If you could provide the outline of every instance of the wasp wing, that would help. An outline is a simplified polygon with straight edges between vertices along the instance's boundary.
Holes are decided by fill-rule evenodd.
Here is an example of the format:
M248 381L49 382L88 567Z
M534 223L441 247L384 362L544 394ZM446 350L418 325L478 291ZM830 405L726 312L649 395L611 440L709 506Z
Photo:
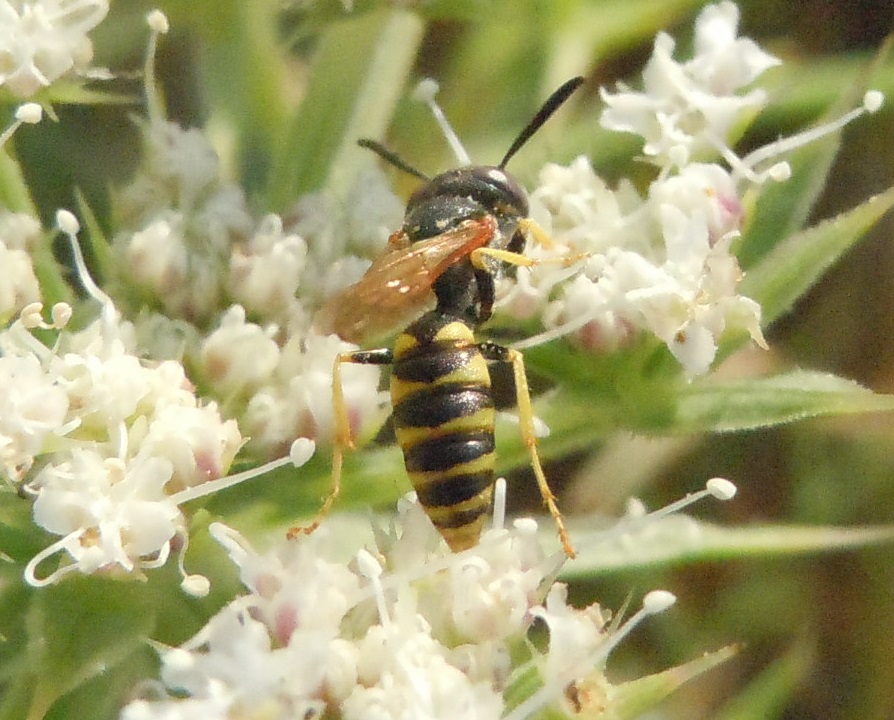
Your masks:
M434 299L432 285L446 269L478 248L487 245L493 237L496 227L495 221L488 216L479 220L467 221L448 231L434 237L411 243L404 233L393 236L391 243L392 249L377 258L359 281L329 299L314 317L314 326L317 331L326 334L334 333L346 340L357 344L378 338L408 324Z

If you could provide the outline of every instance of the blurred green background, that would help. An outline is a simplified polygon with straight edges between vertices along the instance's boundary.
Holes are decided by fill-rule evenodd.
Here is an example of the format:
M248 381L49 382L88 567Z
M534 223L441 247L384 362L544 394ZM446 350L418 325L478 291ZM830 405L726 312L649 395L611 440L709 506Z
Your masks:
M894 559L890 545L874 549L791 558L727 560L671 570L632 572L573 585L573 598L619 608L627 595L663 586L679 596L678 607L637 632L613 657L608 675L619 680L654 672L733 642L743 646L735 659L681 689L655 718L842 718L868 720L894 718ZM325 33L342 24L370 22L371 2L358 1L351 16L335 1L297 2L270 23L279 6L266 0L173 0L156 4L118 0L95 36L98 61L121 75L115 86L137 102L93 107L56 106L61 121L21 130L16 147L47 223L57 207L75 207L72 188L81 187L102 220L110 216L109 186L126 181L139 158L140 139L128 115L139 112L140 81L127 81L123 72L141 68L146 35L142 14L156 6L168 13L173 31L159 44L158 71L170 118L189 126L207 126L228 172L246 188L256 211L283 210L296 193L326 185L325 162L301 161L279 134L302 99ZM494 163L548 92L569 76L582 73L588 80L565 131L547 127L513 163L513 169L530 188L540 164L586 154L606 179L644 172L629 161L639 148L634 138L610 138L598 126L599 86L626 80L635 85L657 30L665 29L678 38L678 57L685 57L699 3L687 0L444 0L401 4L419 13L407 22L411 80L436 77L444 109L475 160ZM560 494L570 514L593 510L616 516L629 495L638 495L654 508L695 488L711 475L729 476L740 488L734 503L699 506L697 515L731 526L767 523L853 526L890 523L894 513L894 425L889 415L802 422L776 429L725 436L691 437L640 444L625 433L595 455L578 454L551 465L546 474L566 480ZM787 315L767 330L771 351L749 350L730 358L720 372L732 375L761 374L801 366L830 371L858 381L879 392L894 393L894 247L891 218L886 218ZM892 27L894 4L877 0L748 0L740 2L742 31L785 62L765 77L771 103L742 138L743 149L798 130L816 120L866 69ZM856 205L894 183L894 111L885 109L846 128L841 152L812 218L824 218ZM401 96L388 126L387 143L424 171L437 171L453 163L426 110ZM886 60L873 83L891 95L894 72ZM364 51L358 46L341 55L346 75ZM335 63L324 71L337 84L342 69ZM270 177L290 177L271 191ZM516 505L537 503L515 492ZM333 95L308 102L339 102Z

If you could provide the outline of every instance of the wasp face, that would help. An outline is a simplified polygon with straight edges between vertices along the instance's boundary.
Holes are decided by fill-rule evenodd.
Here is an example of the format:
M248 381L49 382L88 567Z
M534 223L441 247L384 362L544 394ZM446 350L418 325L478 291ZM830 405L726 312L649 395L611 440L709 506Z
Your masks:
M498 232L493 245L499 247L505 245L513 235L519 220L527 216L528 204L526 194L519 184L501 168L494 166L473 166L454 169L438 175L412 195L408 203L403 230L413 242L436 236L468 220L491 216L497 221Z

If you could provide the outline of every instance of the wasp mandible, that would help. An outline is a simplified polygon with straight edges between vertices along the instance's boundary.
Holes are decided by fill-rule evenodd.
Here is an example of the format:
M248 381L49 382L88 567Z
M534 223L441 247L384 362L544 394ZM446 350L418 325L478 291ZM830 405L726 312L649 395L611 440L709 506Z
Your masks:
M475 338L475 329L491 317L495 293L495 275L501 263L526 267L538 263L523 254L527 232L538 234L528 217L528 199L522 187L505 170L506 164L583 82L580 77L567 81L551 95L511 145L498 166L463 166L429 178L375 141L360 142L393 165L426 182L409 198L402 227L390 236L388 251L376 260L360 280L328 301L314 320L318 330L358 343L398 323L410 322L391 347L339 354L333 368L333 404L335 419L332 488L312 525L290 529L289 537L315 530L339 493L344 449L353 447L341 383L341 366L345 363L392 365L390 388L395 434L404 456L406 469L422 507L454 553L476 545L492 504L495 476L495 409L488 362L510 363L513 368L521 433L544 502L554 520L566 555L575 556L561 515L546 480L537 450L533 411L521 352ZM433 296L435 307L409 322ZM569 265L580 257L557 259Z

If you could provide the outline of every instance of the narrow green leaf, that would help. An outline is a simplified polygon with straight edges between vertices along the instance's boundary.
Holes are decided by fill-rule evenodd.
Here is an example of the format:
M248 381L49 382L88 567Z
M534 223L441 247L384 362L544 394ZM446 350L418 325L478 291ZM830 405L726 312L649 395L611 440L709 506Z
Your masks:
M271 166L277 161L278 146L291 115L288 97L282 90L291 85L294 69L283 50L279 15L284 5L274 0L255 0L249 3L239 0L219 0L213 3L183 3L176 16L171 18L172 27L189 27L203 38L207 56L203 66L204 87L195 89L204 96L207 92L211 113L209 127L231 128L237 141L231 149L235 157L223 159L240 168L241 185L250 196L265 190ZM227 145L219 144L219 151Z
M645 522L619 520L608 526L603 516L565 518L578 555L575 559L566 563L562 571L562 580L591 579L595 576L663 567L672 567L708 561L774 558L847 551L894 542L894 525L858 527L768 525L741 527L725 527L702 522L688 516L680 514ZM350 557L361 540L370 536L370 516L367 512L336 512L326 520L335 547L340 547L345 557ZM558 547L553 524L549 516L537 518L544 547ZM386 525L392 513L380 515L380 522Z
M55 229L42 232L39 242L31 250L31 257L35 273L41 289L42 301L45 307L49 308L59 302L74 303L75 295L70 285L66 282L61 265L56 259L53 249L54 240L57 235Z
M727 432L766 427L813 417L894 410L894 395L876 394L855 382L830 374L808 371L795 371L785 374L763 378L752 378L739 380L694 382L681 393L674 430L681 432L695 432L704 431Z
M639 718L667 697L685 683L700 676L736 655L738 651L738 646L728 646L668 670L615 686L612 696L612 716L623 720ZM592 718L605 718L598 712L584 712L579 716L583 719Z
M94 271L100 279L107 279L112 277L111 273L112 261L110 244L95 214L90 206L86 197L80 188L76 188L75 192L79 213L85 224L86 233L82 232L80 237L86 239L89 253L92 258Z
M715 720L750 720L758 717L766 720L785 717L784 711L794 692L809 673L814 655L806 644L802 643L794 646L782 657L763 670L749 686L715 715Z
M763 310L762 324L768 325L790 309L794 303L807 290L894 205L894 187L848 211L794 235L775 247L755 266L748 271L740 286L740 293L759 301Z
M700 522L685 515L676 515L649 521L622 520L606 530L595 529L598 520L574 518L569 524L569 531L579 556L562 570L564 578L591 577L598 574L727 559L760 558L834 552L894 542L894 526L847 528L843 527L775 526L721 527ZM540 525L545 538L554 536L553 525L545 519Z
M9 211L26 213L36 216L36 210L28 187L18 161L11 156L4 150L0 148L0 206Z
M54 255L52 247L55 232L44 232L36 245L30 252L35 273L39 283L44 304L48 306L60 301L71 302L73 298L71 290L65 281L60 267ZM0 148L0 208L13 212L25 213L37 218L38 214L26 181L18 161Z
M423 23L416 15L403 10L395 9L373 12L329 27L319 46L309 87L278 158L279 164L273 174L269 197L272 208L282 208L300 194L325 188L339 198L347 189L365 155L356 147L357 138L367 136L375 138L382 136L408 76L423 32Z

